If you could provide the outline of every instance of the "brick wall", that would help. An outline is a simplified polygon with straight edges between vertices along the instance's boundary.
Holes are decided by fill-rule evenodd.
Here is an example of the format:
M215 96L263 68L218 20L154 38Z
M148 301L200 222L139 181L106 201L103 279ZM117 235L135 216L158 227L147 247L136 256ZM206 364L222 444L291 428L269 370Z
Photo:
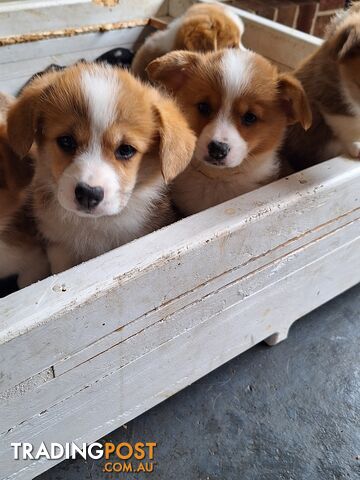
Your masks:
M333 14L339 9L343 8L346 2L345 0L231 0L225 2L232 5L252 12L283 24L317 36L323 36L326 27Z

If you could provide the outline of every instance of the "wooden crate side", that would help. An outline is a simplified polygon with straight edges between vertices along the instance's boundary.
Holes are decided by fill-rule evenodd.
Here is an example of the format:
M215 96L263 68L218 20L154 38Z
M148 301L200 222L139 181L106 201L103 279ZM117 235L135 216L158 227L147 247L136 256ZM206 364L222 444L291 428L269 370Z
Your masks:
M122 1L111 7L103 6L90 0L79 1L53 0L43 3L35 0L32 2L16 2L6 5L0 5L0 42L4 38L42 32L59 31L63 29L87 27L93 25L135 20L142 19L147 19L154 16L168 15L168 0L140 0Z
M272 251L278 247L346 214L358 207L358 184L360 173L360 165L356 162L339 158L327 162L191 217L61 274L42 281L0 301L0 360L3 375L0 381L0 391L4 391L33 376L128 324L233 269L243 266Z
M38 375L25 385L4 392L0 397L0 410L2 414L0 421L0 433L5 432L33 416L56 404L117 369L122 368L165 343L191 329L216 317L221 311L235 307L245 312L266 288L275 287L295 271L305 268L323 256L323 252L328 253L339 248L341 242L345 243L357 238L360 219L360 211L357 211L357 217L353 214L345 216L343 224L302 246L282 255L277 259L271 259L263 266L244 276L238 271L226 272L222 277L216 280L207 294L203 291L198 292L192 302L184 306L171 314L163 315L158 321L148 325L132 335L121 336L123 329L115 333L118 341L88 358L80 357L81 362L66 364L66 369L61 370L55 367L50 371L45 371L46 377ZM269 322L266 326L267 335L283 335L290 328L288 323L292 316L274 322ZM324 293L321 285L314 284L314 288L318 288L318 301L322 303ZM266 316L270 313L272 306L268 304ZM257 325L252 324L256 332Z
M0 47L0 67L1 71L0 86L0 91L15 95L19 90L29 79L34 74L44 69L51 64L64 65L69 65L81 59L92 61L105 52L114 48L123 47L135 51L138 45L153 29L149 27L134 27L108 32L105 35L101 33L92 33L60 39L52 39L23 44ZM16 62L12 61L16 57Z
M11 461L10 442L21 441L25 438L36 446L43 442L92 442L167 398L215 368L264 339L273 332L272 325L283 338L294 320L358 282L359 276L352 266L360 261L359 220L348 224L274 263L270 272L266 270L256 278L249 279L250 294L229 307L221 308L221 303L237 295L237 290L246 291L246 287L235 282L216 294L219 298L204 299L196 305L190 315L202 318L200 322L185 328L180 335L172 336L141 357L89 384L74 394L1 435L0 442L0 467L6 479L16 479L29 478L53 466L55 462L43 461ZM78 368L90 371L94 366L91 362ZM261 289L261 282L273 276L273 280ZM252 285L260 281L259 289L251 294ZM115 360L118 353L114 349L112 353ZM105 356L102 360L105 364L110 359ZM164 331L171 326L164 324ZM213 303L210 308L207 302Z

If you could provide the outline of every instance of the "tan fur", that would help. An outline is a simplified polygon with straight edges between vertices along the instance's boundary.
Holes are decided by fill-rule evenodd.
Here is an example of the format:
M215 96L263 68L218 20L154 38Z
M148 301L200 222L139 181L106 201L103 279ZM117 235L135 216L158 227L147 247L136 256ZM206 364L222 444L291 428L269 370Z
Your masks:
M137 52L133 60L131 69L134 74L145 80L148 79L145 70L148 64L153 60L173 50L184 50L201 52L205 52L227 48L238 48L241 44L241 38L243 31L243 26L240 19L236 23L230 16L225 6L208 4L195 4L190 7L181 17L175 20L169 25L165 31L156 32L147 39Z
M18 275L18 283L21 288L35 281L45 277L48 273L48 263L33 221L30 205L28 205L29 187L33 173L31 157L20 159L10 147L6 132L6 127L3 123L0 127L0 259L0 279L12 275Z
M6 123L6 118L7 112L8 110L15 100L15 98L10 95L0 92L0 124Z
M300 83L292 75L279 74L276 68L260 55L252 54L251 67L254 74L248 86L234 96L227 121L231 122L248 146L248 156L236 168L221 168L215 167L194 157L190 166L175 180L172 191L174 201L177 207L183 214L188 215L230 199L273 181L279 176L279 164L276 153L280 145L287 125L300 121L304 129L311 125L311 113ZM181 51L170 53L152 62L147 69L150 79L162 85L175 95L185 114L191 127L199 138L209 122L216 120L218 113L228 101L221 71L225 51L203 54ZM244 125L240 119L248 111L254 112L260 121L250 127ZM205 101L212 106L212 114L206 118L200 114L197 105Z
M185 50L203 52L211 51L226 48L239 48L241 40L241 33L237 25L225 14L222 5L195 4L189 8L183 18L183 21L177 33L175 40L175 50Z
M17 103L10 111L8 128L10 141L19 154L24 154L35 139L38 150L35 165L35 175L31 187L35 215L38 227L46 242L52 273L59 272L168 224L175 219L167 193L166 183L170 181L184 169L191 160L195 139L180 111L172 100L162 95L151 87L146 87L125 71L106 66L79 64L63 71L46 75L37 80L24 90ZM101 149L101 159L109 166L123 188L132 193L127 204L118 214L97 217L79 216L61 205L58 200L58 187L64 171L76 161L78 154L66 153L59 148L56 140L59 136L70 133L76 138L79 152L85 151L91 142L92 121L81 81L84 72L116 78L120 86L119 91L115 92L115 119L102 134ZM131 144L137 152L130 160L120 161L114 157L121 137L121 143Z
M309 98L313 115L313 125L306 133L296 125L289 128L288 134L282 150L282 157L291 163L295 169L299 170L321 162L343 153L356 157L360 157L360 83L359 79L360 65L360 2L356 2L350 9L335 19L330 25L323 45L295 71L295 75L301 82Z

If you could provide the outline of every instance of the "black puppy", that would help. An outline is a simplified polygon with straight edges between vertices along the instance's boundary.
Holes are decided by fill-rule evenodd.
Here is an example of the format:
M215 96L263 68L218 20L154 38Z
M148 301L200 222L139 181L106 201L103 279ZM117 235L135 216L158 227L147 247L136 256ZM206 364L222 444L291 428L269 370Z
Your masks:
M110 64L114 66L118 66L126 69L130 68L134 55L130 50L123 48L114 48L98 57L95 61L97 62L101 62Z

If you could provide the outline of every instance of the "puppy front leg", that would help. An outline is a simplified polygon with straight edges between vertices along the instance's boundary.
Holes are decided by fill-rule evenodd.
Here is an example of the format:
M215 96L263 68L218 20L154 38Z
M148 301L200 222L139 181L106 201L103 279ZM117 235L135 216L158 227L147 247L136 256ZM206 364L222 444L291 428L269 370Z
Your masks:
M47 253L48 257L50 263L51 273L54 274L60 273L71 268L77 264L77 263L66 247L58 244L50 244L47 249Z

